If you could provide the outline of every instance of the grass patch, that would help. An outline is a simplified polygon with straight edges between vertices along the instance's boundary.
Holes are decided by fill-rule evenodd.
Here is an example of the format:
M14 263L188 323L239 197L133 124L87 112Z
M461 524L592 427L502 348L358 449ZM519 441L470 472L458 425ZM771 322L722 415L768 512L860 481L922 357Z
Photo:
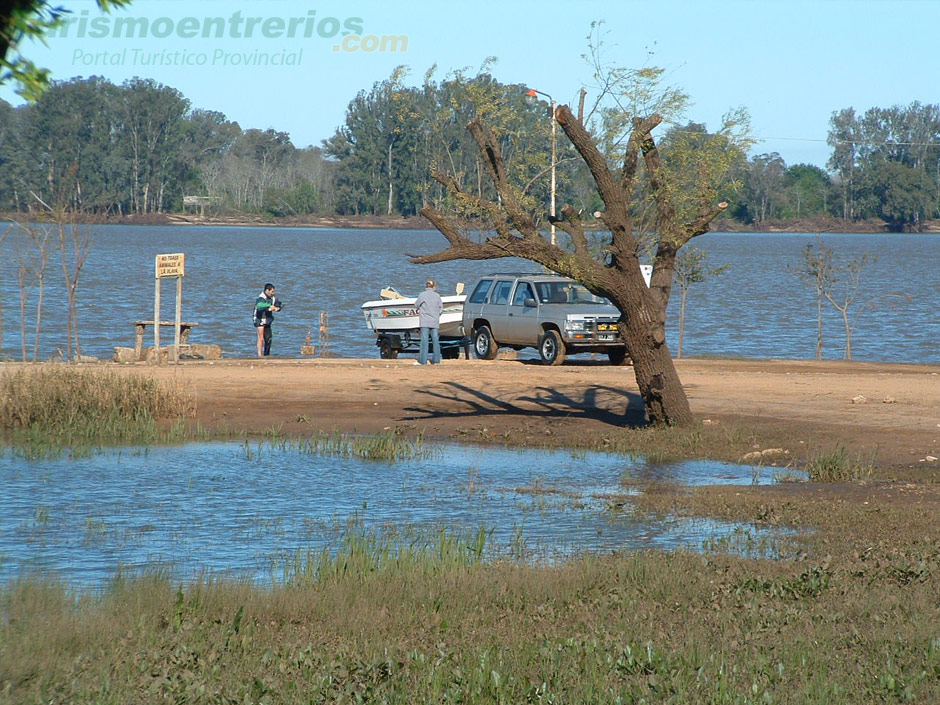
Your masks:
M361 583L377 574L393 575L412 574L427 576L446 574L480 564L485 555L489 535L484 527L467 537L444 529L432 536L423 534L407 537L369 534L359 531L346 536L338 550L324 548L318 551L299 551L275 567L272 574L276 584L298 587L307 586L326 581L331 582L352 580Z
M813 482L850 482L870 478L873 472L872 464L863 462L860 456L852 459L844 447L839 447L834 450L817 454L811 457L808 461L805 468L808 479Z
M181 386L158 382L142 375L121 374L108 370L81 370L67 365L48 363L3 371L0 375L0 427L6 440L33 456L67 447L74 448L91 444L133 442L151 443L163 439L182 439L185 434L183 418L193 414L194 402ZM162 429L158 422L164 419L176 419L176 423Z
M940 697L940 642L935 629L936 593L930 574L940 562L940 542L922 542L918 562L884 553L795 562L746 560L720 555L651 552L580 558L554 567L479 560L483 539L446 537L419 548L359 538L332 556L316 557L279 587L262 589L242 582L207 580L181 585L158 575L115 580L103 593L75 593L54 582L25 579L0 588L0 696L3 702L235 702L538 703L777 703L937 702Z
M737 427L708 426L698 422L688 427L653 426L638 428L625 428L604 437L592 450L612 452L645 457L654 462L703 458L736 459L752 448L755 441L753 435Z
M282 437L279 428L269 429L262 439L255 441L244 440L243 449L247 459L259 458L264 452L283 451L302 453L324 457L359 458L368 460L387 461L402 461L431 458L435 451L425 444L423 433L412 437L403 436L396 428L377 434L364 436L345 434L334 431L330 433L319 432L309 437Z

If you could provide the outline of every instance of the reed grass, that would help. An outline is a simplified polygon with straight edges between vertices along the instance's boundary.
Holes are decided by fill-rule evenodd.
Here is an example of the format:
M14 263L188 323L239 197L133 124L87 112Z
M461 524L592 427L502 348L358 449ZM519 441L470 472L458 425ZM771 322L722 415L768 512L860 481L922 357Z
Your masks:
M395 429L372 435L352 435L334 431L329 433L321 431L305 437L282 437L279 429L269 429L261 440L244 440L242 446L247 459L256 458L267 452L276 451L281 452L285 451L325 457L357 458L381 461L403 461L431 458L437 451L425 443L423 433L412 437L405 436Z
M0 373L0 428L7 440L31 454L41 454L65 447L77 447L97 443L130 442L155 442L162 439L181 438L186 434L182 418L193 415L194 402L181 385L156 381L145 376L98 369L88 371L61 364L46 364L20 367ZM174 419L176 423L160 428L161 419Z
M821 452L814 455L809 459L806 465L806 474L811 482L849 482L870 478L873 473L873 466L871 462L866 462L859 456L852 458L844 447L840 446L830 451Z
M332 556L317 556L280 586L262 589L243 582L205 579L181 586L162 575L117 579L101 593L77 593L51 581L24 578L0 589L0 703L252 702L257 703L678 703L682 704L932 702L940 700L940 639L936 631L936 593L930 574L940 563L940 542L920 544L921 572L912 572L910 558L885 550L798 562L745 560L723 555L651 552L580 558L554 566L481 561L482 538L445 536L418 548L360 537Z
M482 526L476 533L465 535L443 529L431 536L423 533L408 537L390 537L357 531L344 537L338 550L325 547L317 551L309 550L296 552L291 558L275 565L272 576L276 585L301 586L327 581L352 580L360 582L376 574L400 575L404 573L428 576L445 574L466 567L476 566L483 560L486 550L489 534Z

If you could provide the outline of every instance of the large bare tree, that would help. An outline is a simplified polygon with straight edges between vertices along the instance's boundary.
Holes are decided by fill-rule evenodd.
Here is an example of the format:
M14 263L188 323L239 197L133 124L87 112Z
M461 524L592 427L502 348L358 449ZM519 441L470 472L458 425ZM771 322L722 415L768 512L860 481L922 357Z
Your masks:
M600 140L605 146L603 151L580 116L575 116L566 104L556 107L553 116L590 172L606 209L599 215L609 234L599 257L576 210L565 204L558 219L551 220L570 237L570 242L553 245L539 228L538 208L511 181L497 135L479 119L472 120L467 127L477 144L494 190L491 198L462 190L459 181L446 173L434 172L433 177L445 186L451 198L451 208L429 204L420 211L444 236L450 245L438 253L409 255L412 263L427 264L458 259L483 260L505 257L521 257L582 282L591 292L608 298L621 312L621 334L634 364L635 377L651 423L688 426L694 419L666 342L665 321L678 251L689 240L708 231L713 220L728 204L717 199L718 185L731 166L727 157L714 158L716 145L729 147L730 141L696 133L690 142L679 129L675 141L686 143L668 165L653 134L664 118L658 112L629 120L616 163L611 160L609 130ZM650 288L646 285L639 266L644 255L652 258L653 270ZM465 213L475 213L476 220L466 220Z

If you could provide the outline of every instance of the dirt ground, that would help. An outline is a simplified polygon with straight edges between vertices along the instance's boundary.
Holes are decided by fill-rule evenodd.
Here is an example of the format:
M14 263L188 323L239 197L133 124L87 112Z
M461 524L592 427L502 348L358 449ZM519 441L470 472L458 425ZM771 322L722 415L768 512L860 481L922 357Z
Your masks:
M534 362L511 360L446 360L439 366L416 367L413 357L394 360L336 359L268 359L260 360L185 361L160 367L142 364L113 367L178 380L196 395L198 422L208 428L257 432L279 427L282 433L304 434L316 430L369 433L394 428L435 438L493 442L508 438L554 445L583 445L610 435L620 427L641 424L644 412L631 368L615 368L599 361L569 362L553 369ZM734 434L745 431L759 440L756 450L781 447L796 461L841 446L883 468L936 470L940 453L940 366L853 362L761 360L685 359L676 363L696 418L711 432Z

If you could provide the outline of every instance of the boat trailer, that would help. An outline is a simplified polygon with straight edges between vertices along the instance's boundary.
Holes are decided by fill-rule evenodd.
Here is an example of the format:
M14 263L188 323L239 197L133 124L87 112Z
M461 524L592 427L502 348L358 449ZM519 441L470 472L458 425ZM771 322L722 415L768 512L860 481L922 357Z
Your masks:
M381 359L396 359L400 353L418 353L420 349L420 332L413 330L401 330L399 331L382 331L377 333L376 343ZM458 359L462 349L465 355L465 359L470 359L470 350L471 340L469 336L439 336L442 359ZM432 344L429 339L429 354Z

